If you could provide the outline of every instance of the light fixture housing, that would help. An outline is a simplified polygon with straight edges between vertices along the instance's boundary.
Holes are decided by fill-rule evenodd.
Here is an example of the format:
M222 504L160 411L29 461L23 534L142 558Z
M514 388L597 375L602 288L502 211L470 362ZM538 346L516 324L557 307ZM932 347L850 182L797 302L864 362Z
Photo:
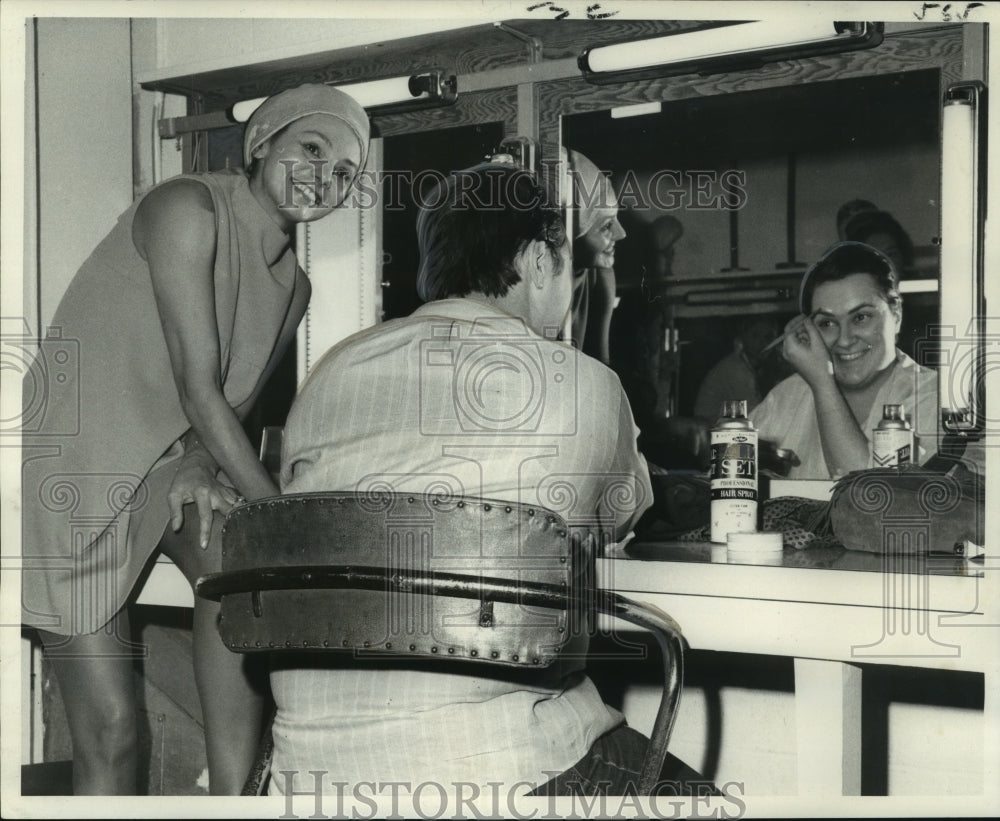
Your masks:
M372 117L455 104L458 93L456 76L436 67L413 75L334 86L354 97ZM159 136L163 139L173 138L181 134L226 127L245 122L268 97L261 97L235 103L226 110L197 115L161 119L158 124Z
M983 234L985 210L985 156L986 86L978 81L967 81L950 85L944 95L942 118L941 228L940 287L940 349L938 365L939 395L944 433L982 432L986 426L984 413L986 354L983 322L985 311L985 276Z
M371 115L382 113L406 111L435 106L453 104L457 98L457 81L455 75L446 75L443 71L437 69L415 75L383 79L352 84L334 86L353 97ZM236 102L230 109L231 119L235 122L246 122L267 97Z
M601 84L693 73L708 74L758 67L764 63L869 48L879 45L883 41L884 27L883 23L821 21L783 22L779 25L770 20L716 23L667 35L613 44L588 47L578 58L578 65L588 83Z

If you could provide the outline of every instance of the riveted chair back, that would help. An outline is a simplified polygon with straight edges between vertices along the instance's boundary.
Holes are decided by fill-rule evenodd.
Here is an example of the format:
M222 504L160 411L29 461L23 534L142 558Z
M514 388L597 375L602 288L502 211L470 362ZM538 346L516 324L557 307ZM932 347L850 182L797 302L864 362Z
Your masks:
M490 500L435 497L414 494L329 492L274 497L234 507L223 530L223 570L199 581L198 595L221 600L220 634L228 647L235 652L332 651L461 659L516 666L547 666L557 658L582 660L588 644L590 607L584 594L591 582L590 561L581 554L564 519L546 509Z

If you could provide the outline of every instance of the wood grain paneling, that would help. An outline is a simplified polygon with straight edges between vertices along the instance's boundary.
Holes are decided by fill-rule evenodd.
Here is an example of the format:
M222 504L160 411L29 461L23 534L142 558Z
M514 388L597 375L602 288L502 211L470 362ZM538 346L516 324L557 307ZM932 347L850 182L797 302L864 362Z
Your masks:
M646 102L679 100L934 68L940 71L942 87L963 77L963 29L959 26L901 30L887 35L883 43L874 49L768 64L760 68L707 75L694 74L597 86L587 83L582 76L535 83L540 159L547 164L547 184L554 185L554 161L558 156L561 117ZM523 40L493 25L480 26L255 65L195 74L147 83L142 87L189 95L192 107L204 111L221 110L236 100L263 96L305 82L347 83L397 75L437 67L465 76L529 64L529 48ZM538 20L510 20L504 24L540 41L543 61L575 59L587 46L635 40L704 25L701 21L640 20L624 21ZM377 134L384 136L425 131L483 122L504 122L507 135L518 132L517 86L462 93L460 84L459 100L454 106L372 117Z
M455 104L451 106L398 114L376 116L371 118L378 136L389 136L491 122L504 122L506 135L515 133L517 118L517 88L510 87L459 96Z
M478 73L528 62L528 45L519 38L490 24L394 41L304 55L296 58L198 73L144 83L142 88L204 98L210 110L218 110L238 100L265 96L305 82L348 83L407 74L439 66L459 75ZM540 41L542 60L575 58L587 44L619 42L654 36L702 24L695 21L640 20L628 21L573 21L511 20L504 24Z

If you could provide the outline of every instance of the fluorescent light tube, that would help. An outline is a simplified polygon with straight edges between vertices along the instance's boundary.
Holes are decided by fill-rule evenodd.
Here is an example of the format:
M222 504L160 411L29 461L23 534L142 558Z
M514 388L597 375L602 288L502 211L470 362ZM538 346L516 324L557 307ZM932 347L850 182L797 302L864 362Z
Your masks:
M882 39L883 24L820 20L796 22L759 21L731 23L641 40L588 48L578 59L579 66L588 80L600 83L617 74L653 76L690 71L721 71L732 65L761 63L766 59L788 59L816 54L845 51L878 45Z
M431 83L414 81L430 78L436 86L438 74L431 74L390 78L360 83L334 86L351 96L366 109L382 107L402 103L412 103L422 100L438 99L442 95L430 92ZM237 122L246 122L254 112L268 97L262 97L235 103L232 108L232 118Z
M777 47L794 46L833 39L837 34L832 21L777 25L768 21L756 21L676 34L642 41L612 45L593 49L589 55L589 69L595 72L612 72L696 60L707 60L736 53L749 53Z
M977 348L969 334L975 334L975 296L977 285L977 222L977 113L974 100L957 98L946 101L943 111L941 220L941 288L940 317L942 329L942 355L939 370L939 395L941 408L945 410L969 410L974 393L975 363L968 357Z

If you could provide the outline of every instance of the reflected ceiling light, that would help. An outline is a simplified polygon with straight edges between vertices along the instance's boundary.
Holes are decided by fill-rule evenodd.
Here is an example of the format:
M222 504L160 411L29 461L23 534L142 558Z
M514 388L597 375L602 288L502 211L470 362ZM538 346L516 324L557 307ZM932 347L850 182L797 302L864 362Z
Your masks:
M612 119L619 119L638 116L643 116L651 114L657 114L662 112L662 104L659 100L654 102L642 103L625 106L615 107L610 110L610 115Z
M944 96L942 137L940 290L941 348L939 369L939 395L945 429L954 432L981 428L984 412L978 400L981 393L983 375L982 326L984 290L982 249L984 208L982 179L985 165L982 126L985 121L985 86L977 80L950 85Z
M333 86L351 96L367 110L369 114L390 111L397 112L454 103L457 97L457 83L455 75L445 75L442 71L435 70L407 77L390 78L359 83ZM231 117L236 122L246 122L252 114L268 97L237 102L232 106Z
M588 81L596 84L697 72L705 74L758 66L766 62L874 47L883 40L883 24L867 22L836 22L827 20L794 22L759 21L726 23L647 39L586 48L578 59L579 67Z

